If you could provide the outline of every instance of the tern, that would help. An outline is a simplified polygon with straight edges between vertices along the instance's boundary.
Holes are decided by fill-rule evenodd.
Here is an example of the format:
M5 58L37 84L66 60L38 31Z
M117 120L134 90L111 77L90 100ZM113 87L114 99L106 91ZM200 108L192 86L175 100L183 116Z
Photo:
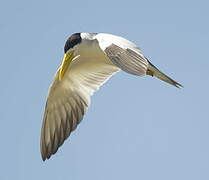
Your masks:
M42 159L44 160L49 159L52 155L56 153L58 149L76 128L83 118L84 115L90 105L90 98L96 90L108 80L112 76L121 70L134 75L141 76L148 75L156 77L168 83L177 87L183 86L163 73L150 62L142 53L141 49L136 45L130 41L124 38L110 34L100 33L74 33L67 40L64 47L64 57L61 65L55 75L52 83L49 89L45 110L41 132L41 143L40 141Z

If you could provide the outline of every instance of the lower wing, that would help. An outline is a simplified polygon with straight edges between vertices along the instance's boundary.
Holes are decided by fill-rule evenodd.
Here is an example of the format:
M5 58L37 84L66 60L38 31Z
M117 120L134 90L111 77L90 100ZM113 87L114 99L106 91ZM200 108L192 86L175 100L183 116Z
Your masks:
M50 88L45 109L44 117L42 126L41 135L41 154L43 160L50 158L52 154L55 154L64 141L77 126L82 119L87 109L90 104L90 96L115 73L119 71L119 69L113 65L106 63L97 59L87 59L78 55L72 62L65 75L61 81L60 81L58 77L58 72L55 76L52 84Z

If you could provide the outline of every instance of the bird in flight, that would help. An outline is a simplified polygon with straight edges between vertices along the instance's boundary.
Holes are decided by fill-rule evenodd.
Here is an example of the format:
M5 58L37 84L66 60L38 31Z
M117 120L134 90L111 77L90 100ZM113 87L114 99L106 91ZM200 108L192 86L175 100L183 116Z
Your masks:
M168 83L177 87L183 86L163 73L152 64L142 53L141 49L131 42L121 37L110 34L100 33L74 33L67 40L64 47L64 57L61 65L55 75L52 83L49 89L45 110L41 132L41 143L40 141L42 159L44 160L49 159L52 155L56 153L58 149L76 128L83 118L84 115L90 105L90 98L93 93L112 76L121 70L134 75L141 76L147 75L154 76Z

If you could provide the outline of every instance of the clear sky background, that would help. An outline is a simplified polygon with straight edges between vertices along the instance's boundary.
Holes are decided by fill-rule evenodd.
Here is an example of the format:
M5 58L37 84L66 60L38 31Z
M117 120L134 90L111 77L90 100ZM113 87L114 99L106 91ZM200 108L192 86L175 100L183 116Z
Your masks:
M209 179L209 40L209 5L208 1L177 0L173 1L145 1L135 0L123 1L119 0L91 1L53 1L49 0L23 1L1 0L0 11L0 79L1 83L0 94L1 103L0 114L1 123L0 130L0 179L5 180L35 180L39 179L64 180L117 180L137 179L148 180L186 180ZM178 89L151 77L139 77L120 72L104 85L92 98L92 104L84 119L77 129L51 159L44 162L41 159L39 147L40 132L47 92L53 76L61 62L65 40L74 32L105 32L122 36L136 43L143 51L146 57L161 70L184 85L184 89Z

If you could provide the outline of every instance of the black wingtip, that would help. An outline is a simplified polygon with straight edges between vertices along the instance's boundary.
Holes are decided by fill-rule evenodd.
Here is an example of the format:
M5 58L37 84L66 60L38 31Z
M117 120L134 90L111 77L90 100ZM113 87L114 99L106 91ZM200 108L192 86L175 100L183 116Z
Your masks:
M180 89L184 87L184 86L170 78L169 78L171 81L171 83L168 83Z
M47 157L46 156L42 151L41 153L41 157L44 163L44 161L45 161Z
M180 89L185 87L184 86L178 83L174 86L178 88Z
M179 83L174 80L165 74L163 73L155 66L146 58L149 64L148 67L146 74L152 76L154 76L161 80L174 86L178 88L183 88L183 86Z
M43 162L44 162L49 159L50 159L51 155L52 154L48 155L42 154L42 158Z

